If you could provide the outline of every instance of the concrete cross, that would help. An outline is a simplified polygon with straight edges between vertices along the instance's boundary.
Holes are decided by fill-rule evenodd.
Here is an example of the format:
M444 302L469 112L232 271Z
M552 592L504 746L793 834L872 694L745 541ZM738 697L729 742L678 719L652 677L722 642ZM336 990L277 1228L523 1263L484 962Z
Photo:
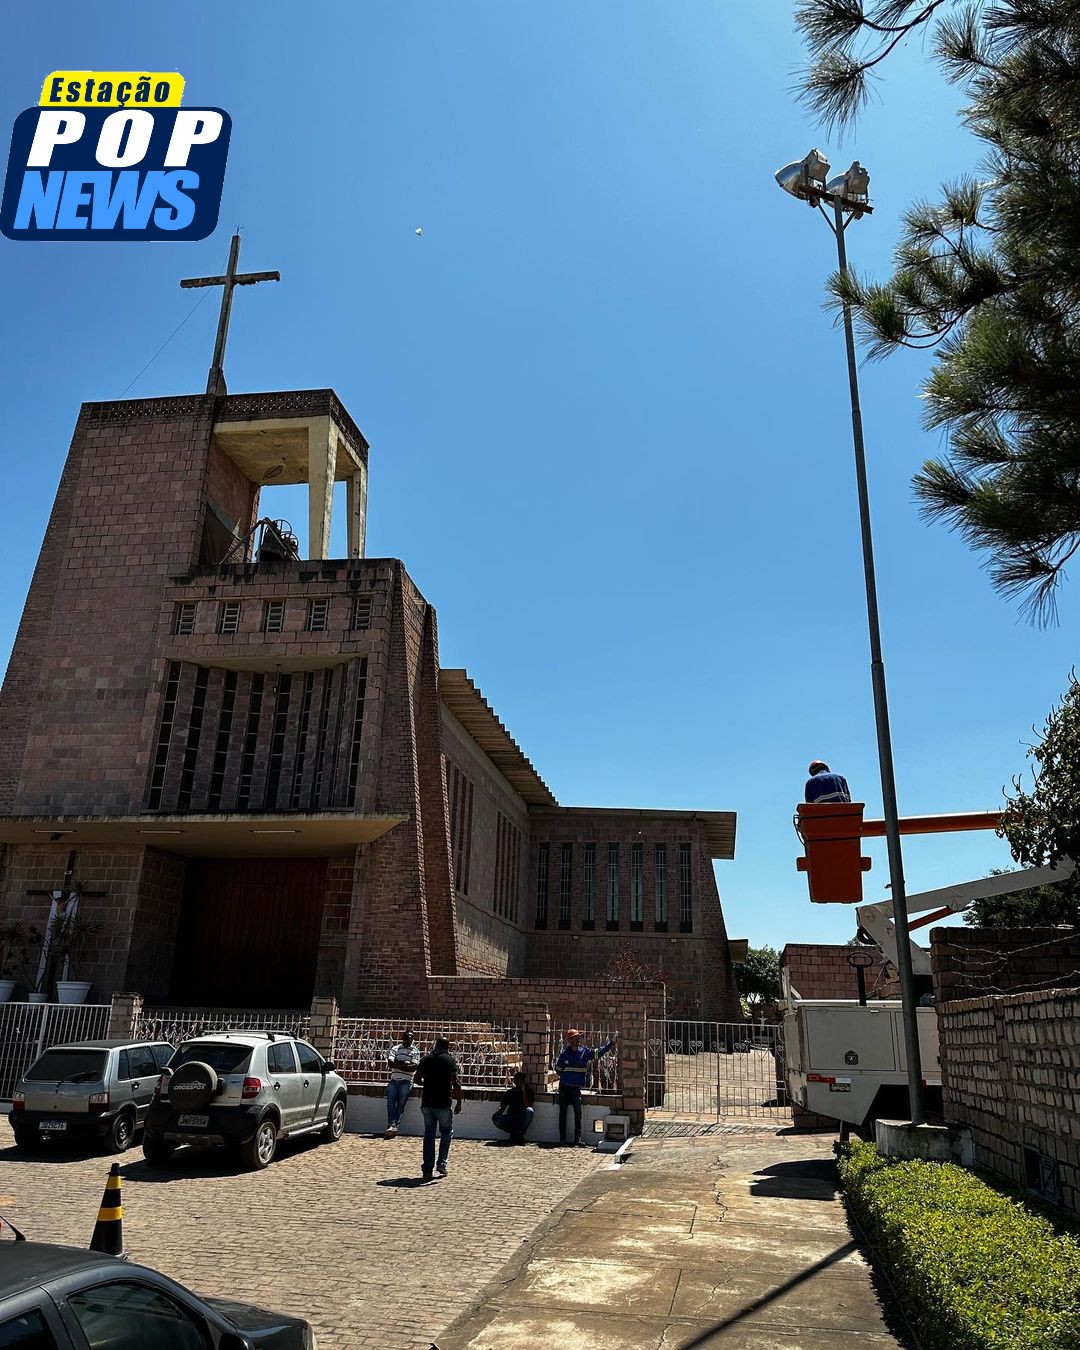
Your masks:
M268 271L239 274L236 270L240 248L240 234L234 234L231 241L226 275L180 280L181 288L200 288L210 286L222 286L223 290L212 364L209 372L206 390L207 395L227 395L223 364L234 287L238 285L248 285L266 281L280 281L279 271Z

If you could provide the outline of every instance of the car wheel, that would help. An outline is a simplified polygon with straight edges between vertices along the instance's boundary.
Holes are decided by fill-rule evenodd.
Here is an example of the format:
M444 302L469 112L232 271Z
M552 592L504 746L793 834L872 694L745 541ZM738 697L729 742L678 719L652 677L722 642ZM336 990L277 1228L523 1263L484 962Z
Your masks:
M171 1161L176 1149L175 1144L149 1134L144 1133L143 1144L143 1154L146 1161L150 1166L165 1166Z
M105 1140L105 1148L108 1153L117 1154L125 1152L134 1143L135 1131L135 1117L127 1112L120 1112L113 1120Z
M344 1133L346 1117L346 1102L344 1098L336 1098L332 1105L327 1120L326 1126L322 1133L322 1137L325 1142L338 1142Z
M277 1129L275 1121L271 1118L266 1118L259 1124L254 1135L241 1145L241 1157L245 1165L252 1170L259 1170L268 1166L275 1154L277 1142Z

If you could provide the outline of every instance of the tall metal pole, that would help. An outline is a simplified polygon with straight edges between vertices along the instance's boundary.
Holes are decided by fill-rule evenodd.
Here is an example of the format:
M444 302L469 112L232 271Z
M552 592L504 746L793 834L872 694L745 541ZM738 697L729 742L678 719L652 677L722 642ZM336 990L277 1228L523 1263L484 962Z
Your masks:
M880 773L897 951L897 967L900 981L911 1121L917 1125L925 1122L920 1047L909 939L909 929L884 666L881 643L868 488L854 337L850 307L844 303L843 314L848 370L871 659L871 671ZM848 273L843 208L839 196L833 196L839 271Z

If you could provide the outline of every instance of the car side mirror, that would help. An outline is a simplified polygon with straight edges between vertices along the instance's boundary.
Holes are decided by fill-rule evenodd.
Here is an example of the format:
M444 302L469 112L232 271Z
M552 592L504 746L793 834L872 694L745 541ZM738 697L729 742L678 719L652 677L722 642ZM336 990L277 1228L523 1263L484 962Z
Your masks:
M336 1072L336 1068L334 1064L328 1061L324 1061L322 1067L322 1072L324 1073Z
M245 1337L234 1331L224 1331L217 1342L218 1350L253 1350L251 1342Z

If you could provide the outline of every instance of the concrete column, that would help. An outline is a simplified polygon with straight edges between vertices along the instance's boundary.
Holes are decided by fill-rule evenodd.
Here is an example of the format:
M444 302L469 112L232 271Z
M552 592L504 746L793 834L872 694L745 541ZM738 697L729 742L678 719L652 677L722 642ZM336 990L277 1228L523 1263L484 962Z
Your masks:
M353 558L361 558L365 557L366 527L367 467L361 464L346 481L348 525L348 557Z
M332 996L315 996L312 1001L310 1011L309 1041L324 1057L332 1061L336 1037L339 1008L336 998Z
M309 517L308 560L326 559L329 555L330 534L334 481L336 468L336 432L329 417L317 419L308 429L308 463Z
M143 1000L141 994L130 992L121 992L112 994L108 1031L108 1037L114 1039L136 1038L137 1024L142 1012Z

